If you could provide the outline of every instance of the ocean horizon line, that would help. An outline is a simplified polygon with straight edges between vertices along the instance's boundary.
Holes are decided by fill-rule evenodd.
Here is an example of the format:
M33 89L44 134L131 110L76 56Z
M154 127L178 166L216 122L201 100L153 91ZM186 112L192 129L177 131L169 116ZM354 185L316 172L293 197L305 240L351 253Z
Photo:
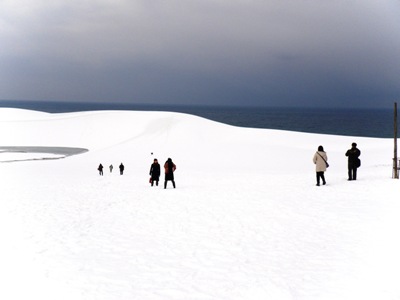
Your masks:
M86 101L70 100L72 101L64 100L31 100L21 99L23 100L15 99L10 100L8 99L0 99L0 108L4 103L5 107L11 107L8 105L16 105L43 104L56 105L63 107L66 105L80 105L78 104L104 107L115 106L119 111L118 107L136 107L134 106L143 107L147 106L150 107L204 107L210 108L210 107L239 109L253 109L257 108L266 109L304 109L308 110L312 109L321 110L389 110L393 111L393 107L371 107L369 106L363 107L324 106L301 106L257 105L250 105L228 104L203 104L195 103L191 104L183 103L158 103L115 101Z
M393 109L387 108L339 108L317 107L260 107L244 106L202 105L195 104L191 105L142 103L127 103L117 102L113 103L95 102L42 101L30 100L0 100L0 107L17 108L33 110L51 113L61 113L87 111L108 110L161 111L185 113L203 117L207 119L235 126L255 128L273 129L314 133L364 137L393 138Z

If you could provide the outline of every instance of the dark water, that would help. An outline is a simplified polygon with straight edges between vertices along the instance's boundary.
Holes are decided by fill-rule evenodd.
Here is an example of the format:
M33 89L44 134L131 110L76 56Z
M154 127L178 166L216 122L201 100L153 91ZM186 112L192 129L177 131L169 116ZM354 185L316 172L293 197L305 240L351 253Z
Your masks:
M244 127L276 129L304 132L341 135L356 136L389 138L393 137L393 108L381 109L336 109L314 108L272 108L238 107L204 106L164 105L105 103L49 102L35 101L0 101L0 107L11 107L28 109L54 113L83 111L100 110L128 110L151 111L167 111L187 113L203 117L212 120L232 125Z

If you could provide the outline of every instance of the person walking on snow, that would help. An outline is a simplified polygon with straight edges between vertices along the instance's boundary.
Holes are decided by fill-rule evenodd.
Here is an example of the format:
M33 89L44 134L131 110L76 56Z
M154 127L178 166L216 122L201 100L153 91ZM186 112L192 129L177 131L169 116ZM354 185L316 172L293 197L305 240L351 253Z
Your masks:
M123 175L124 169L124 165L121 163L119 167L120 173L120 175Z
M103 167L101 163L100 164L98 167L98 170L100 175L103 176Z
M157 159L154 159L154 161L152 165L151 164L150 173L151 177L150 182L152 187L155 181L156 182L156 186L158 186L159 179L160 175L160 164L159 164Z
M358 179L357 178L357 168L360 167L361 162L360 161L359 156L361 155L361 151L357 148L357 144L353 142L352 144L352 148L348 150L347 151L345 155L348 157L348 179L349 181Z
M324 172L326 171L328 158L326 153L323 148L323 146L319 146L317 152L314 154L313 161L316 166L316 174L317 186L320 186L320 181L322 178L322 184L325 185L326 183Z
M112 163L109 167L110 173L112 173L113 167Z
M176 188L175 182L174 179L174 172L176 169L176 165L173 163L171 158L168 158L164 165L165 175L164 189L166 189L168 180L169 181L172 181L173 187Z

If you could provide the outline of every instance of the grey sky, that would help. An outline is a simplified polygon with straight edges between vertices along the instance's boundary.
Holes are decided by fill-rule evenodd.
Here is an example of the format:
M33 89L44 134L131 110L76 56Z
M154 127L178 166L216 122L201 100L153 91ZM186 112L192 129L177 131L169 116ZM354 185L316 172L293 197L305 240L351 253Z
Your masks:
M387 106L400 99L400 0L161 0L0 0L0 99L17 99L79 101L106 101L148 103L313 106Z

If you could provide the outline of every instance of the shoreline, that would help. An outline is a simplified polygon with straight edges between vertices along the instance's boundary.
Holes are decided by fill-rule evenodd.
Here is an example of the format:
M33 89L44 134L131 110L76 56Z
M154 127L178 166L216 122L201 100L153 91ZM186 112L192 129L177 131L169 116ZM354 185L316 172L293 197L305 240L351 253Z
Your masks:
M64 147L59 147L37 146L0 146L0 157L1 159L1 154L7 153L8 154L12 153L25 154L44 154L43 156L46 154L59 155L61 156L53 157L41 157L18 159L11 159L2 161L0 160L0 163L5 163L25 161L44 160L49 160L62 159L67 157L84 153L88 152L89 150L84 148Z
M284 130L299 132L348 136L387 138L393 137L393 111L389 108L379 108L375 109L363 108L358 109L350 108L333 108L265 107L256 108L252 107L238 107L171 105L104 103L97 103L79 102L75 103L63 102L26 102L10 102L0 101L0 108L17 108L52 114L76 112L101 111L155 111L183 113L202 117L209 120L239 127Z

